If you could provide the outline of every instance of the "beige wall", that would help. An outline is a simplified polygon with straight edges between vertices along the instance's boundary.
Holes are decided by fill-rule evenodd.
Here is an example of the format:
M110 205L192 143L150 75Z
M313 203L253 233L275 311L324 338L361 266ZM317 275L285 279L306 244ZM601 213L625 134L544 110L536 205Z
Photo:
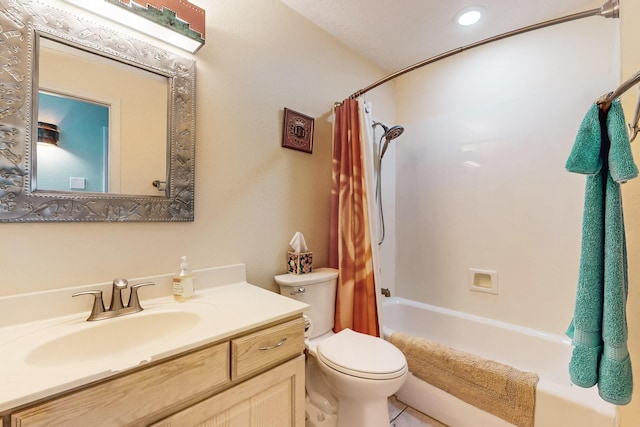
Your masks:
M629 332L629 349L632 361L635 384L634 396L630 404L621 408L621 415L622 427L632 427L640 425L640 275L640 178L637 178L622 186L626 228L629 266L629 289L627 313ZM628 79L640 71L640 28L637 23L640 18L640 2L634 1L621 1L621 10L622 80ZM628 123L632 121L638 98L637 84L622 97L623 106ZM640 165L640 138L632 143L633 152L636 163Z
M0 224L2 238L0 296L110 280L116 276L134 277L171 272L177 269L180 255L188 255L192 269L242 262L247 264L248 280L260 286L275 289L273 275L283 273L288 242L295 231L303 231L318 267L327 263L331 162L330 158L331 124L328 120L334 101L340 101L358 89L382 77L383 73L276 0L257 1L247 0L193 1L207 10L207 43L197 54L197 112L195 221L191 223L146 223ZM311 116L316 121L313 155L281 148L282 111L284 106ZM390 85L368 98L393 112L393 98Z

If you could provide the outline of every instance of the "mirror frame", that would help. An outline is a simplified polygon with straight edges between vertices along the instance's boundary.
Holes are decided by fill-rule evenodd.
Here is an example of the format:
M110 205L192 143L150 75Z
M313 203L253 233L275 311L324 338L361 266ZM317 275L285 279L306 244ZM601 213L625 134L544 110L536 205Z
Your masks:
M195 117L195 61L177 55L104 26L90 22L69 12L37 0L24 1L0 1L0 222L99 222L194 221ZM35 155L37 128L38 65L39 37L45 37L114 60L166 76L169 82L168 107L167 184L164 196L146 196L100 193L80 193L36 190L32 172L35 167Z

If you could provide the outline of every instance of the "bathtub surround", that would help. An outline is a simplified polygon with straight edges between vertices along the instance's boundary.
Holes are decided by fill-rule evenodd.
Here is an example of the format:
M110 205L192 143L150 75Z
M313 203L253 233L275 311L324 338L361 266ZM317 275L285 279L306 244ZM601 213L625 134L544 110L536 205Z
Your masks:
M583 205L584 177L567 173L563 168L587 106L640 69L639 27L640 2L622 1L621 20L587 19L519 36L454 57L398 78L398 120L407 127L402 144L397 146L397 275L391 285L393 294L563 336L573 312L577 266L579 262L580 226ZM640 180L636 179L622 186L629 256L629 296L628 300L629 348L633 360L640 351L640 268L634 260L640 259ZM473 266L497 269L500 274L500 296L468 292L466 270ZM619 408L622 427L640 425L640 400L637 391L630 404ZM633 113L637 99L637 90L629 90L622 98L626 114ZM483 167L472 169L459 166L470 156ZM499 128L491 115L482 113L492 110L503 120ZM640 148L636 141L631 145L637 160ZM388 167L383 180L390 183L392 171ZM634 362L634 377L640 377L639 364ZM533 118L544 126L530 126ZM568 358L558 366L567 370ZM622 73L620 68L620 45L622 49ZM553 110L549 110L548 100L553 100ZM391 194L385 199L393 206Z
M628 292L626 246L620 184L637 176L638 170L633 160L623 111L619 100L615 100L606 112L594 104L589 110L578 131L575 144L566 166L569 172L587 174L585 195L581 254L574 317L567 333L573 340L574 349L569 366L572 383L582 387L591 387L597 383L601 397L609 402L620 405L628 404L631 400L633 387L631 362L627 347L626 301Z
M396 146L396 260L395 295L563 335L571 318L575 292L575 266L579 259L580 231L584 177L566 173L564 166L587 106L619 84L617 20L589 18L509 38L438 62L396 79L398 91L398 121L404 124L403 143ZM467 287L469 267L497 271L500 279L500 295L472 292ZM466 161L474 161L479 167L465 166ZM545 316L540 316L540 307L545 307ZM383 179L389 182L388 167ZM555 100L552 110L547 102Z

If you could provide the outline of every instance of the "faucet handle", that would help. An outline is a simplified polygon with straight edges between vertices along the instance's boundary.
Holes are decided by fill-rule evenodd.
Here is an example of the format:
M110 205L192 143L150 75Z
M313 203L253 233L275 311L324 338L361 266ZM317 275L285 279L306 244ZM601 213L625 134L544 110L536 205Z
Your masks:
M138 311L142 311L143 309L140 304L139 300L138 291L139 288L145 286L155 286L155 283L151 282L145 282L130 286L131 290L129 300L127 307L130 308L134 308Z
M88 321L96 320L99 315L105 311L102 295L102 291L98 290L93 290L89 291L86 291L74 293L71 297L75 297L81 295L94 295L94 301L93 305L92 310L87 320Z

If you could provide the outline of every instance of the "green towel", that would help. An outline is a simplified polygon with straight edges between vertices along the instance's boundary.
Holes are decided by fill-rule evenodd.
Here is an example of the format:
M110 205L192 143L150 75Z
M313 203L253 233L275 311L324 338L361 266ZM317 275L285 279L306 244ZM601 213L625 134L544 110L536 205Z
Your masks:
M587 174L582 232L582 245L574 317L567 333L573 340L573 352L569 367L572 382L581 387L590 387L597 384L602 398L609 402L620 405L630 403L633 386L631 363L627 348L626 300L627 296L627 271L626 246L620 189L619 184L637 176L638 171L632 156L623 113L619 100L612 103L608 112L601 111L597 104L591 107L580 126L575 143L566 165L567 171Z

